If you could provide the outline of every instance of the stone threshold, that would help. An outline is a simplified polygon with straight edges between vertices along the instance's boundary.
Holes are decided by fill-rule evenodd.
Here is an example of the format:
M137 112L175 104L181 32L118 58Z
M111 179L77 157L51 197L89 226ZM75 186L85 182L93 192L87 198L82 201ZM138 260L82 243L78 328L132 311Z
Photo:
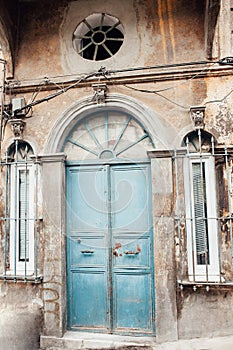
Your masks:
M41 336L40 341L40 350L57 350L68 349L72 350L85 349L108 349L112 350L116 349L120 350L124 350L128 349L133 350L142 350L140 349L151 350L155 345L155 338L149 337L127 336L104 334L100 333L78 332L67 331L64 336L60 338L49 336Z

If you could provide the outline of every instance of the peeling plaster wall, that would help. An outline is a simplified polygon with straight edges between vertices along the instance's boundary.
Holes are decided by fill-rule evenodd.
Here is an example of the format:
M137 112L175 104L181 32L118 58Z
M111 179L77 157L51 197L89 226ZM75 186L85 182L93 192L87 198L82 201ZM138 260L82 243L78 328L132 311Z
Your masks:
M12 78L14 74L14 57L17 47L18 23L18 12L19 8L16 0L13 0L7 3L3 0L1 0L0 3L1 12L0 15L0 45L2 49L3 57L7 62L6 67L6 75L8 78Z
M168 0L146 1L137 0L105 1L79 0L75 1L61 0L22 2L21 7L19 45L16 58L15 79L6 97L25 97L27 103L34 97L40 99L54 92L53 76L59 76L60 80L56 90L63 86L64 74L78 74L98 70L102 64L108 68L117 69L139 66L205 60L206 56L204 25L205 1ZM33 107L31 118L27 118L24 133L24 139L33 145L36 154L42 155L42 167L43 177L41 187L43 194L43 226L39 250L39 266L44 277L44 282L38 286L30 284L0 284L0 328L5 330L0 337L0 350L12 347L12 337L17 338L19 346L16 350L36 350L39 334L61 336L66 328L65 257L65 226L62 215L64 211L64 156L51 157L45 155L47 142L58 122L62 123L71 106L77 105L83 100L94 108L99 108L93 102L93 90L90 83L70 90L56 98ZM230 71L212 73L208 75L208 67L190 73L188 67L180 67L165 77L164 72L149 79L147 72L140 72L136 77L127 72L125 76L129 82L119 81L115 84L111 79L107 82L109 99L113 96L122 96L137 103L147 115L153 127L150 131L155 142L156 148L172 149L180 147L184 136L193 129L189 113L190 106L206 105L205 129L215 136L219 144L233 145L232 120L232 75ZM161 171L157 177L158 164L152 159L153 181L155 252L155 269L157 292L157 336L160 341L175 340L177 336L184 338L230 334L233 326L232 303L232 291L215 289L208 292L199 289L196 293L189 289L176 292L175 229L173 219L174 201L171 164L170 160L159 162ZM90 13L103 11L116 16L122 21L125 31L125 43L117 55L103 62L87 62L77 55L72 48L72 34L78 23ZM12 132L7 124L2 150L4 152L13 140ZM134 88L151 91L162 91L161 94L141 92L130 89L128 83ZM9 326L12 327L12 336L6 333ZM184 251L184 270L188 267ZM0 248L3 252L3 236L1 236ZM160 200L164 200L164 208L160 204ZM224 231L221 237L224 245ZM185 231L183 230L183 239L185 242ZM0 266L3 262L0 253ZM51 190L54 197L51 202ZM162 182L169 179L169 184ZM165 250L163 242L167 242ZM226 256L228 252L225 246Z
M204 287L199 289L195 292L190 288L185 288L184 291L178 291L177 296L178 304L177 302L178 314L178 327L179 337L185 339L204 337L211 337L228 335L232 334L233 321L232 318L232 311L233 295L232 290L219 290L214 288L207 292Z
M125 39L121 49L116 55L104 62L105 66L109 68L124 68L128 66L150 65L175 62L196 61L205 59L204 20L205 10L204 1L193 0L188 2L184 0L176 1L172 0L162 1L152 1L128 0L121 2L99 0L95 1L89 0L68 1L62 0L54 1L42 1L31 3L22 3L21 8L20 33L20 44L16 60L16 79L27 78L33 72L33 77L41 77L65 73L65 74L91 71L100 67L103 62L96 62L84 61L74 50L72 44L72 34L78 24L88 15L95 12L104 12L112 14L121 20L125 33Z
M13 284L15 283L7 284L0 283L0 306L0 350L10 349L25 350L35 350L39 348L39 338L41 331L43 315L42 312L43 306L40 293L40 290L38 286L21 283Z

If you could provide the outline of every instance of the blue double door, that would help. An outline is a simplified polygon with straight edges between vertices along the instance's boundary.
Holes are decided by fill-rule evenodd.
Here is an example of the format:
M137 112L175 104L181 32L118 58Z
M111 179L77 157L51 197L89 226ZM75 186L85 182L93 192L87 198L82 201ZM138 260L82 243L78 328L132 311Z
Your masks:
M149 164L144 163L137 165L132 164L73 166L67 166L67 289L68 311L68 329L125 334L155 334L154 319L153 246L151 211L151 184Z

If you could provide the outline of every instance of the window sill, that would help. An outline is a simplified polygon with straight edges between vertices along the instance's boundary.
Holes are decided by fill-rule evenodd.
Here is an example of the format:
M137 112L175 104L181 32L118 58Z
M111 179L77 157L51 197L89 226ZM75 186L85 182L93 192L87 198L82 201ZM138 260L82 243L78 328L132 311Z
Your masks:
M26 275L26 276L22 274L18 275L14 275L9 273L5 274L1 274L0 276L0 280L2 280L5 282L14 282L14 283L18 282L31 283L38 284L42 283L43 279L43 276L39 275L38 276L32 275Z
M198 290L196 289L206 289L206 290L208 293L210 289L228 289L233 288L233 281L223 282L202 282L184 281L177 281L177 286L181 291L186 287L190 289L193 289L194 292Z

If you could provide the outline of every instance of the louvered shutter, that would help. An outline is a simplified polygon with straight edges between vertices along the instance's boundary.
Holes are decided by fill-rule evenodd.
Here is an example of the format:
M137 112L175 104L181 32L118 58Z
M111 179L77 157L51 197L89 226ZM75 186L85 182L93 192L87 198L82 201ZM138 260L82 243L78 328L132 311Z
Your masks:
M28 262L29 257L29 181L28 170L20 170L19 173L19 234L19 261L25 261L25 257Z
M197 264L204 264L209 263L208 244L208 226L207 217L206 196L205 173L204 163L192 163L193 186L194 212L195 232L196 254L197 260Z

